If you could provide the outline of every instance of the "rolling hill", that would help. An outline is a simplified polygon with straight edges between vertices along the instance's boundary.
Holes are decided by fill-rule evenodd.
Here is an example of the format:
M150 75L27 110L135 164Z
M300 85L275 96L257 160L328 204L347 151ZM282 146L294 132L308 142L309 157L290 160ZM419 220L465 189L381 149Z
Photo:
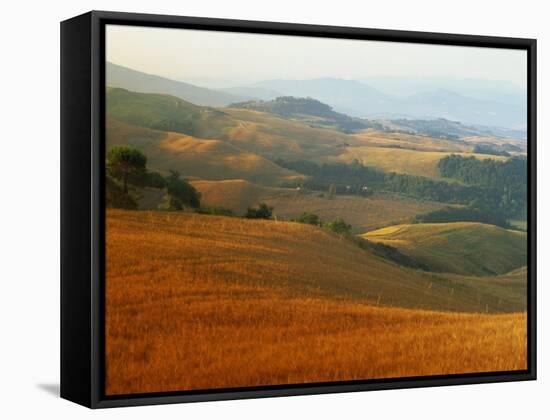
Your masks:
M442 118L471 124L522 129L526 126L525 104L517 101L502 101L502 98L488 97L471 97L466 94L451 89L434 86L413 93L409 95L393 95L377 89L367 83L354 80L327 78L304 80L275 80L263 81L253 86L277 91L284 95L311 97L330 105L337 111L358 117L381 118L416 118L427 119Z
M462 143L411 134L379 132L371 129L350 135L329 126L317 126L293 119L291 115L282 115L258 111L254 109L225 108L221 109L198 106L169 95L135 93L117 88L107 88L107 111L108 117L136 126L167 132L176 132L203 139L217 139L269 160L284 159L338 160L349 163L355 159L383 170L437 177L437 161L451 152L467 153L475 147L474 143ZM336 125L350 117L344 116L336 118L333 111L325 105L315 101L316 111L307 111L316 114L318 119L323 114ZM474 155L479 158L504 159L500 156L485 155ZM302 102L298 101L300 105L296 111L304 112Z
M526 369L526 313L480 313L521 311L525 306L509 299L512 292L525 299L525 281L519 280L518 288L504 291L487 281L481 289L473 282L467 284L401 269L378 258L347 241L311 226L273 221L259 221L181 213L108 210L106 218L106 367L106 392L110 395L122 393L201 389L276 384L517 370ZM442 308L444 312L391 307L392 303L407 307ZM491 306L501 292L511 304ZM467 311L472 313L447 312L451 309Z
M389 94L362 81L328 78L304 80L270 80L260 82L254 85L221 89L209 89L151 74L138 71L109 62L106 64L106 85L143 93L157 93L171 95L198 105L220 107L233 103L253 99L270 100L278 96L288 95L314 98L330 105L338 111L357 117L369 116L375 118L395 116L403 116L421 118L443 118L488 126L515 128L524 128L526 124L524 94L515 90L512 95L497 95L494 90L489 94L480 94L479 89L466 89L462 86L443 84L428 85L421 91L415 91L408 95ZM472 94L475 90L479 95Z
M142 241L131 245L137 259L141 255L153 255L166 248L160 236L149 236L165 232L173 235L173 252L177 252L181 267L201 266L200 275L216 280L289 289L292 294L345 298L401 307L471 312L484 311L486 303L493 300L499 293L489 289L478 291L474 283L455 288L451 299L452 281L438 281L432 274L403 268L359 247L353 243L318 227L290 222L258 220L184 213L140 212L117 211L110 211L110 219L125 226L121 233L126 240L135 242L132 231L133 227L141 226ZM150 219L155 226L143 222ZM140 264L150 264L150 258ZM474 295L481 298L470 299Z
M132 125L162 131L178 132L196 137L215 139L230 143L242 149L268 158L289 157L317 158L327 155L333 155L339 152L338 146L355 139L334 129L312 127L302 122L292 120L273 114L251 110L225 108L221 109L198 106L169 95L135 93L117 88L107 88L107 113L109 117Z
M286 180L294 179L301 176L289 170L282 168L262 157L223 141L200 138L173 132L163 132L142 127L138 127L110 118L107 122L107 147L117 144L129 144L141 150L148 157L148 165L150 169L166 173L171 169L179 171L185 178L199 178L215 180L220 180L228 178L239 178L266 185L276 185Z
M506 160L506 157L493 155L457 152L428 151L407 149L400 147L395 148L390 146L383 147L374 147L368 146L346 147L336 160L347 163L351 163L356 159L366 166L374 167L387 172L392 172L436 178L441 178L438 167L439 160L453 154L458 154L467 157L473 156L478 159L483 159Z
M470 222L456 222L451 223L409 224L392 226L365 233L362 237L372 242L385 244L398 249L401 253L414 258L435 272L445 272L466 275L482 276L504 274L524 266L527 259L527 237L525 232L514 231L505 229L492 225Z
M298 218L303 212L310 212L316 214L324 221L333 220L340 217L352 225L352 231L358 233L396 223L405 223L410 221L415 215L436 210L442 208L442 204L433 202L408 199L387 194L374 196L366 198L362 197L338 195L330 198L322 194L286 188L277 188L260 186L241 179L233 179L220 181L195 180L190 183L201 193L201 202L206 206L227 208L239 215L243 214L247 208L257 206L259 202L264 202L273 207L277 220L289 220Z
M198 105L215 107L224 106L230 103L247 99L250 96L231 93L199 87L194 85L138 71L109 62L106 62L106 85L113 87L126 89L134 92L164 94L171 95Z
M192 185L201 193L201 204L208 207L221 207L232 210L236 214L240 215L245 213L248 207L254 207L271 195L288 193L289 189L266 187L258 185L242 179L228 179L220 181L200 180L191 181Z
M350 117L344 114L336 112L329 106L315 99L289 96L281 96L269 101L259 101L255 100L231 104L230 107L237 108L249 109L276 114L286 117L303 120L312 124L329 126L333 126L341 130L357 130L370 127L369 121Z
M106 96L107 114L111 117L130 124L162 131L172 131L200 137L212 138L220 135L235 123L228 115L218 109L198 106L173 96L161 94L146 94L133 92L118 88L107 88Z

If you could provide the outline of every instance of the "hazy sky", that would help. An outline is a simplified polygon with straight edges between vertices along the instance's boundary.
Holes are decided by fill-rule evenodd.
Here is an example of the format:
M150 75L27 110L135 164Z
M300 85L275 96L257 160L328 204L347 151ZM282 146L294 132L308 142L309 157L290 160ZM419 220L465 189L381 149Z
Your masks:
M375 76L389 76L471 78L509 81L525 88L527 79L526 51L514 50L399 43L267 35L108 25L106 47L107 60L133 69L182 81L217 87L250 84L263 80L278 79L307 79L325 77L352 79L363 79Z

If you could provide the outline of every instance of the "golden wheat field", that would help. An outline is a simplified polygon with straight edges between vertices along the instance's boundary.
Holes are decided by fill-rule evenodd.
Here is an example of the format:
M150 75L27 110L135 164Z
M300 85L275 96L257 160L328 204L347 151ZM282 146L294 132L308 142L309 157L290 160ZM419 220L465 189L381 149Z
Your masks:
M284 222L257 221L193 214L108 210L106 221L106 395L148 392L203 389L476 372L526 370L526 312L503 314L467 313L398 308L385 305L386 292L378 278L386 273L392 286L405 290L400 301L406 307L408 295L425 297L426 305L436 306L435 286L428 291L421 276L393 266L373 256L361 256L363 251L313 227ZM350 291L358 284L384 291L368 295L355 296ZM298 249L309 249L302 256Z

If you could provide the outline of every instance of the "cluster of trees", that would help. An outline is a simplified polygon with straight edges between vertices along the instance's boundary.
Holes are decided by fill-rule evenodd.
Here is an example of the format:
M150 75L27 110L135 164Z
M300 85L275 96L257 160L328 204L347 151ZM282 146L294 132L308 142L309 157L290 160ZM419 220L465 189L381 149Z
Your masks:
M337 218L332 221L322 221L320 217L316 214L311 212L304 212L297 218L290 221L294 222L313 225L341 235L363 249L369 250L382 257L393 261L401 265L409 267L428 271L429 269L426 265L414 258L408 256L404 254L396 248L385 244L372 242L360 237L351 234L352 226L346 222L341 218Z
M442 176L460 182L448 182L425 177L405 174L387 173L363 165L356 160L350 164L338 163L327 163L319 164L305 160L292 161L276 160L278 165L309 176L307 180L301 182L299 186L312 190L327 192L329 197L334 194L349 194L368 195L374 192L394 192L415 198L465 206L461 211L455 208L422 216L427 220L453 221L465 216L465 220L480 221L504 226L507 219L526 217L527 184L527 162L525 158L515 157L502 162L488 159L484 160L456 155L450 155L440 161L438 167Z
M273 207L269 206L265 203L259 203L258 208L254 208L248 207L244 217L250 219L268 219L266 220L272 219L273 213Z
M285 161L279 158L276 163L281 166L309 176L308 180L302 182L301 186L308 189L328 192L330 197L331 193L340 194L347 194L368 195L378 191L394 192L421 199L460 204L468 204L476 198L485 194L484 190L476 186L470 186L459 183L451 183L420 176L384 172L374 168L362 165L359 161L355 160L351 164L337 163L327 163L319 164L309 161Z
M323 125L334 125L345 132L353 132L356 130L367 128L373 125L368 121L352 117L334 111L330 106L310 97L305 97L281 96L269 101L255 100L248 101L230 104L229 106L238 108L251 109L259 111L272 113L288 117L295 116L301 117L308 116L321 117L315 121Z
M299 223L308 224L312 225L319 226L325 229L341 235L349 235L351 232L352 226L339 217L332 221L322 221L318 215L310 212L303 212L297 219L290 220Z
M473 153L482 154L493 155L509 157L512 155L505 150L500 150L493 147L487 145L483 145L479 144L474 147L473 152Z
M465 157L458 155L450 155L439 162L438 167L442 176L458 180L467 184L482 188L490 193L486 196L477 197L475 201L471 203L473 208L498 214L504 218L526 218L527 212L527 180L528 174L526 157L513 157L504 161L498 161L490 159L481 160L470 157Z
M274 162L280 166L294 171L309 176L309 179L300 182L300 186L312 190L329 192L329 196L333 194L350 194L367 195L378 189L381 190L385 182L386 173L376 169L362 165L358 160L354 160L351 164L337 163L326 163L318 164L307 160L287 161L282 159L278 159ZM299 186L293 184L288 184L288 186Z
M432 223L455 222L461 221L478 222L492 224L506 228L510 227L506 217L498 212L492 211L484 211L478 208L474 204L466 207L448 207L423 214L415 216L412 221L414 223Z
M180 210L187 206L196 209L200 207L200 193L190 184L180 177L180 172L170 170L169 175L165 177L159 173L147 170L147 157L140 151L133 147L125 145L117 145L108 150L106 162L106 201L108 207L132 209L137 208L137 199L136 189L146 187L165 189L169 197L168 210Z

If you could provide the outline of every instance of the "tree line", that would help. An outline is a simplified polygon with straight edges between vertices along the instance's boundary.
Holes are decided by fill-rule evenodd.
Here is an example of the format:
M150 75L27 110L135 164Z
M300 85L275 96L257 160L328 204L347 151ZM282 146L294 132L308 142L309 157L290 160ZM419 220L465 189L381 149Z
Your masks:
M451 155L439 161L438 167L442 176L450 178L491 191L493 194L487 198L479 197L474 204L479 208L487 207L506 218L527 218L527 200L528 176L527 159L522 156L515 156L504 161L489 159L480 160L473 157L466 157L458 155Z
M463 216L470 220L507 226L507 220L513 218L526 218L527 186L527 159L515 157L503 162L488 159L483 161L472 157L465 158L459 155L450 155L439 162L438 167L440 174L449 180L438 180L426 177L406 174L387 173L371 167L365 166L355 159L351 164L339 163L317 163L303 160L287 161L279 159L274 162L280 166L308 176L308 179L291 183L285 186L306 188L311 190L327 192L329 196L333 194L346 194L369 195L375 192L389 192L402 194L414 198L464 206L464 210L459 211L451 207L441 212L424 216L427 220L454 221Z
M333 190L336 194L348 194L369 195L375 192L394 192L420 199L458 204L467 204L476 198L486 194L485 188L437 180L421 176L393 173L387 173L372 167L365 166L355 159L351 164L339 163L326 163L318 164L314 162L301 160L295 161L286 161L279 159L274 162L281 166L309 176L309 179L302 181L299 186L312 190L327 191Z

